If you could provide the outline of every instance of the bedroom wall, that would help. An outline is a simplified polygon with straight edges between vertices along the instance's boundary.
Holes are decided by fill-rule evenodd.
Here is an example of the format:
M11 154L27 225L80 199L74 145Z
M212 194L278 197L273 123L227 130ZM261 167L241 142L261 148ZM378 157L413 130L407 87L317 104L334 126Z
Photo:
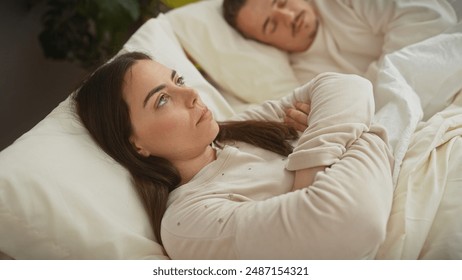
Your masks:
M47 60L44 57L37 38L41 30L40 17L45 8L45 3L41 3L29 11L27 7L27 1L8 0L0 2L0 33L2 44L0 56L0 150L5 148L21 135L31 128L48 114L60 101L64 100L81 79L86 75L87 72L72 64Z

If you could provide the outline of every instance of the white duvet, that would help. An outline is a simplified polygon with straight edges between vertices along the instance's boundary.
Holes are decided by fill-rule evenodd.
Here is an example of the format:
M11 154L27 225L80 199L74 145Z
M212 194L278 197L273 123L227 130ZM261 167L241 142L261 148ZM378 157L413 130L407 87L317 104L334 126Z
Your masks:
M375 118L387 128L396 160L394 174L395 190L393 206L388 226L388 235L377 256L380 259L415 259L420 258L441 259L462 259L462 199L462 94L458 94L462 88L462 24L450 34L442 34L385 56L382 66L369 73L369 78L374 82L377 114Z
M383 62L378 69L374 69L367 74L368 78L373 81L376 106L376 120L385 126L389 134L390 142L393 148L396 161L394 182L396 182L401 162L408 147L410 139L419 121L424 120L447 107L452 101L457 92L462 88L462 25L459 25L455 33L438 35L385 56Z
M389 219L387 237L376 258L384 259L462 259L462 205L461 201L462 195L462 97L460 93L455 103L433 117L427 122L420 123L411 139L409 148L404 158L398 178L394 194L392 211Z

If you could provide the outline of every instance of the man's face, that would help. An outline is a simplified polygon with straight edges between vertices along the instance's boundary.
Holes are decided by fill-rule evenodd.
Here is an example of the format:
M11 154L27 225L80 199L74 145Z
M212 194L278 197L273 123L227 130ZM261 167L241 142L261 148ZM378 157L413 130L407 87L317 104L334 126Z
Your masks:
M315 37L318 25L318 17L312 4L304 0L247 0L246 4L240 10L237 17L237 26L240 31L248 37L288 52L301 52L307 50L311 45Z

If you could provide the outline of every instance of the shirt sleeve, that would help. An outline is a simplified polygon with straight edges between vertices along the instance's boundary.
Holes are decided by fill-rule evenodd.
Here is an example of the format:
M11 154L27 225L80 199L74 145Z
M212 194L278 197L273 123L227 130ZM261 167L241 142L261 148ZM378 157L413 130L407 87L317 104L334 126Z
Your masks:
M325 73L320 75L311 83L296 89L296 96L307 96L311 101L311 109L308 121L308 127L300 138L287 163L287 169L291 171L319 166L330 166L339 160L352 143L358 139L362 133L369 130L374 112L374 102L372 84L367 80L355 75Z
M355 12L356 15L369 25L374 33L384 33L383 53L388 53L392 51L441 33L457 23L457 16L451 5L445 0L421 0L417 1L405 0L378 0L374 1L352 0L348 0L349 4Z
M293 152L289 157L286 168L291 171L318 166L328 166L336 162L346 150L361 134L369 128L375 108L371 83L367 80L356 75L351 75L327 72L320 74L308 83L298 88L291 94L277 101L268 101L261 105L248 110L233 119L238 120L256 119L261 120L282 121L285 115L285 110L294 107L296 102L303 102L311 104L307 130L302 134Z
M382 60L384 55L400 49L404 47L421 41L441 33L453 26L457 23L457 16L451 5L445 0L421 0L417 1L409 0L377 0L373 1L353 0L342 0L351 7L360 20L370 27L373 33L378 34L383 34L384 38L381 55L376 61L368 67L373 69Z

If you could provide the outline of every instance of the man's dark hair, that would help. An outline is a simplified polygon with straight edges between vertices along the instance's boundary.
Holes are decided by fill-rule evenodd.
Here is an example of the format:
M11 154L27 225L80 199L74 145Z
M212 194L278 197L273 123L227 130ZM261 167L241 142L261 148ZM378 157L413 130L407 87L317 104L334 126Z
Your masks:
M223 15L227 23L239 32L241 33L239 29L237 27L237 16L242 7L244 6L247 1L248 0L224 0L223 3L222 7Z

